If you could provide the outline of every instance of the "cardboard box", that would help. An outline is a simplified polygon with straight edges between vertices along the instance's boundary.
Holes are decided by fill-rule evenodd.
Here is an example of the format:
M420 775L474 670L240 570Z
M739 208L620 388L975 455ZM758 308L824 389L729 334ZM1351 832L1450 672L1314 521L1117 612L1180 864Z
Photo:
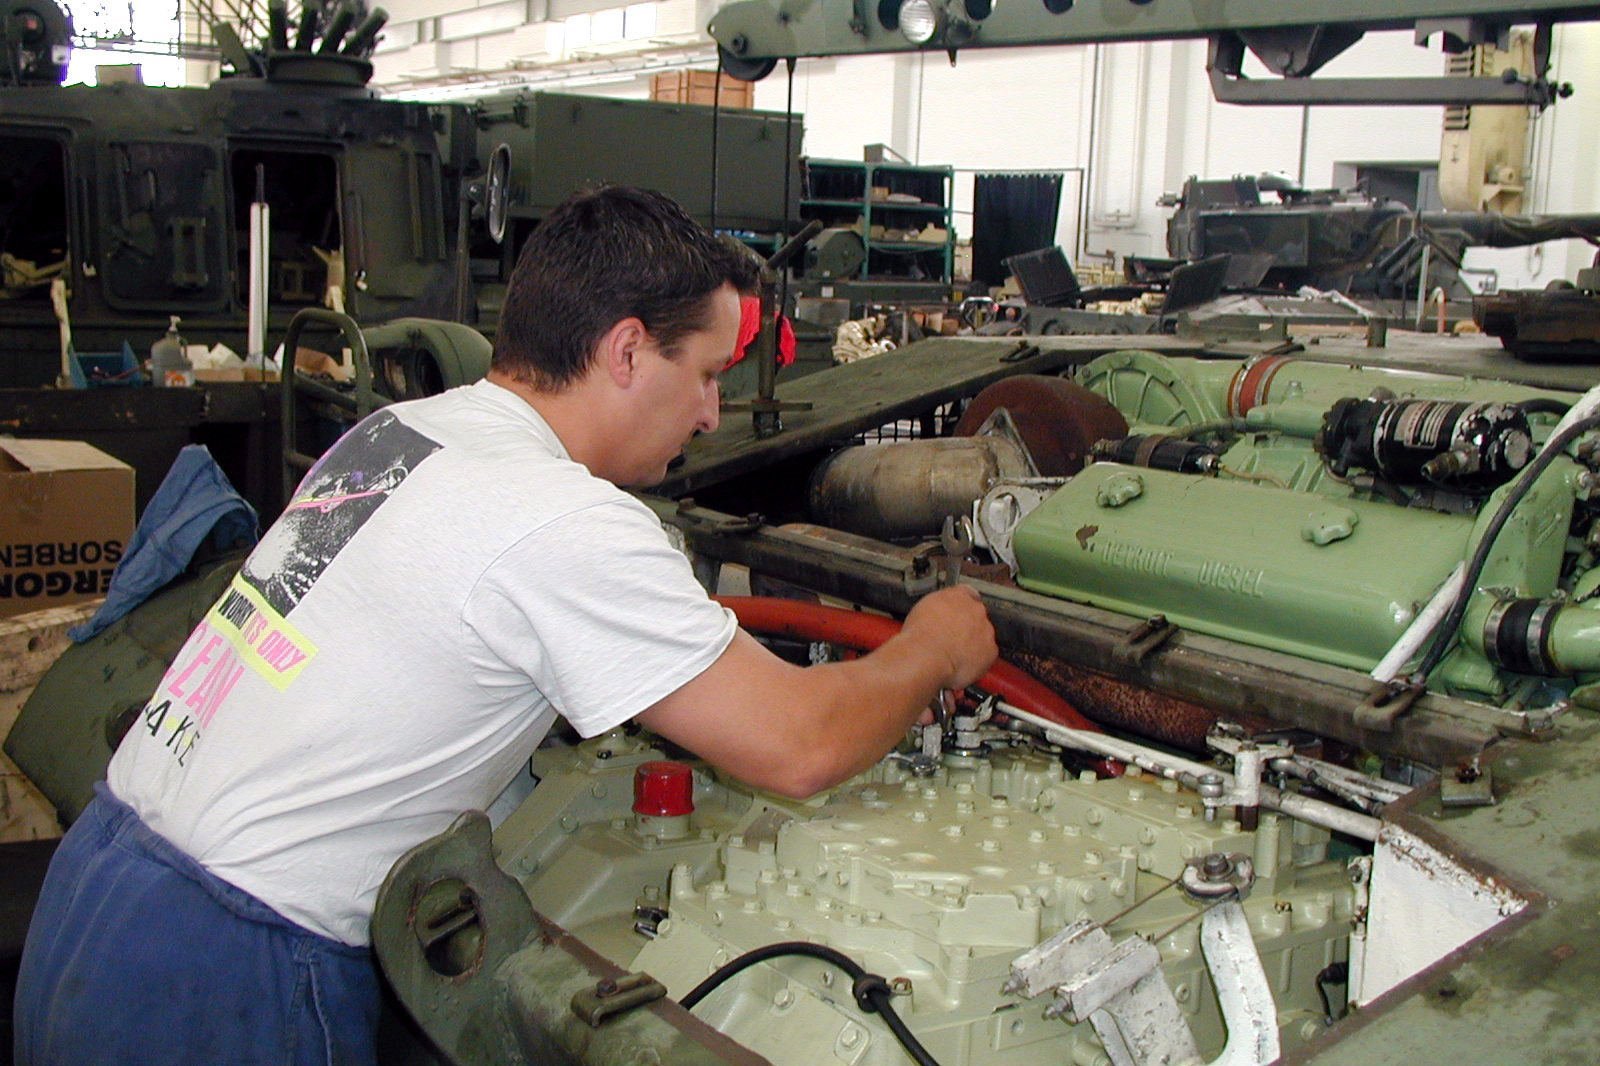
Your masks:
M131 64L100 64L96 66L96 82L101 85L144 85L141 63Z
M795 319L827 328L834 329L849 320L851 308L850 301L846 299L826 297L796 297Z
M696 104L710 106L717 102L716 71L681 70L656 74L652 80L651 99L655 101ZM748 109L753 107L753 83L741 81L724 72L721 83L720 102L721 108L737 108Z
M104 595L134 528L134 472L131 467L81 441L0 438L0 618L78 603Z
M280 381L276 371L252 367L235 367L222 369L195 369L194 374L196 383L238 383L242 382L253 383L271 383Z

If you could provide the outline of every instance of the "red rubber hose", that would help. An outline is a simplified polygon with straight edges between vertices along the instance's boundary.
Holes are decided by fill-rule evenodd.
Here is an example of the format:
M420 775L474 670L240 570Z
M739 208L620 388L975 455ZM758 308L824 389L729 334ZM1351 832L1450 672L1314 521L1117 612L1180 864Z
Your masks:
M901 623L890 618L800 601L769 597L716 596L716 601L734 611L742 627L753 632L808 641L823 641L862 651L871 651L901 631ZM1067 727L1097 732L1103 731L1052 690L1017 667L997 660L974 685L1032 713Z

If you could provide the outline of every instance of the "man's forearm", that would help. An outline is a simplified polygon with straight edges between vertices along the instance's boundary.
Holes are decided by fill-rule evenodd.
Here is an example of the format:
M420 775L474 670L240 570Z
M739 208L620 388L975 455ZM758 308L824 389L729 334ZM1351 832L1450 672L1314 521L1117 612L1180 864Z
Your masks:
M995 658L993 634L978 598L969 589L951 588L923 598L899 631L866 657L805 668L783 661L742 630L709 669L637 716L642 724L753 786L795 797L805 797L868 769L895 745L942 687L958 687L978 678Z
M868 769L894 747L937 695L949 668L939 655L902 633L863 658L810 668L820 689L816 702L806 701L816 729L819 782L814 790L828 787Z

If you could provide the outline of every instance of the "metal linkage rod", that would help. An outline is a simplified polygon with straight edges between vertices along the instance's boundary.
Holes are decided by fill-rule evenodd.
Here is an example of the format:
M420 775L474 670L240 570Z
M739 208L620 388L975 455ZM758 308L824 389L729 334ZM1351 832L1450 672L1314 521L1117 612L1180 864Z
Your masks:
M1218 774L1226 787L1232 789L1232 776L1214 767L1106 735L1067 728L1001 701L995 708L1014 720L1042 731L1047 741L1069 748L1119 760L1154 774L1193 786L1204 774ZM1260 801L1263 806L1321 827L1369 841L1376 841L1381 823L1378 819L1264 784L1260 784Z
M1341 796L1356 805L1370 810L1371 806L1381 807L1398 799L1410 790L1407 786L1366 775L1335 764L1302 756L1269 759L1269 768L1276 772L1284 773Z

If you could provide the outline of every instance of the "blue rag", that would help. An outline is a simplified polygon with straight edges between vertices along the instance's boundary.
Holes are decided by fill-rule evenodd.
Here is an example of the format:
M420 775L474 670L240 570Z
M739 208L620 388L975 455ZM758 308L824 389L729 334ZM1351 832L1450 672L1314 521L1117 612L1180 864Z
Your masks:
M121 618L182 572L208 537L218 549L253 545L258 539L258 519L253 507L238 494L204 445L184 446L146 509L114 573L104 603L92 618L67 632L74 642L84 643Z

